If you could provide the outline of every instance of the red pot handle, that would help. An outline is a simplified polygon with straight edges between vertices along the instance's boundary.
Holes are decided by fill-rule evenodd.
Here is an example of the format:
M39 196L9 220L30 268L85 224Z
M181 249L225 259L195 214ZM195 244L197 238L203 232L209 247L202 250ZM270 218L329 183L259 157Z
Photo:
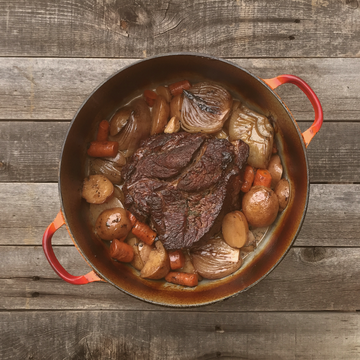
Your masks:
M302 135L306 148L312 139L320 129L322 125L323 121L323 111L320 102L318 98L314 92L306 82L297 76L285 74L286 75L281 75L271 79L262 79L270 88L274 90L280 85L287 83L291 83L299 87L303 91L310 101L313 106L315 113L315 119L311 127L305 131Z
M87 284L91 282L98 281L104 281L93 271L92 271L85 275L79 276L74 276L68 273L62 266L57 259L55 255L52 247L51 240L53 235L61 226L65 224L65 221L62 215L61 210L59 212L54 220L47 228L44 233L42 243L43 248L45 255L51 266L58 275L64 280L72 284L78 285Z

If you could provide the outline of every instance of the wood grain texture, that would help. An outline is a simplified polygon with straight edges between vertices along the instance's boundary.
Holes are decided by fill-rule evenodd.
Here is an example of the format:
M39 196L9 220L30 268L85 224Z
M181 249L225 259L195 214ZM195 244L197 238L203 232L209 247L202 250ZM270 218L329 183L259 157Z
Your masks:
M359 246L360 220L360 184L331 185L315 184L310 187L309 205L303 226L295 243L298 246L349 246L354 247ZM46 228L54 219L60 208L57 184L21 183L0 183L0 245L40 245L43 234ZM72 243L65 229L61 228L53 237L53 243L57 245L71 245Z
M217 304L191 309L195 311L219 311L223 312L238 311L351 311L360 310L359 284L360 268L360 248L293 247L278 266L262 281L247 291ZM58 277L48 263L40 246L2 246L0 253L0 297L2 310L25 310L46 309L50 310L67 309L92 310L96 309L129 310L143 310L147 309L164 310L165 308L143 302L123 293L107 283L94 283L82 286L68 284ZM55 246L54 251L61 264L71 275L82 275L89 272L89 267L82 258L75 247Z
M93 89L121 68L134 62L134 59L70 59L48 58L0 58L0 120L7 120L71 120L77 110ZM283 74L294 74L304 79L311 86L318 96L323 106L325 121L331 120L342 121L347 120L360 121L360 84L355 74L360 73L360 61L356 59L300 59L268 58L266 59L231 59L231 61L245 68L261 78L270 78ZM312 121L314 116L312 107L308 99L295 85L285 84L276 90L294 114L295 119L302 121ZM223 57L223 52L218 54Z
M28 359L46 360L75 359L93 360L118 359L157 359L196 359L200 360L221 358L230 359L277 360L303 360L307 359L330 360L338 359L353 360L360 356L360 320L358 314L318 313L287 314L279 313L230 313L226 314L170 312L111 312L107 311L85 312L45 312L8 312L0 313L0 328L3 340L0 346L0 357L7 360Z
M69 126L69 122L25 122L5 121L0 123L0 182L57 182L61 148ZM360 128L360 122L333 122L325 123L310 145L307 150L310 172L310 180L313 184L317 182L326 183L359 182L360 176L360 144L359 140ZM310 122L299 123L302 132L311 126Z
M234 1L229 0L187 1L152 1L140 0L132 3L125 0L75 1L33 1L17 0L12 2L0 1L0 24L3 35L0 41L0 53L6 56L113 57L142 57L161 53L177 51L197 51L230 57L359 57L360 29L359 5L357 0L325 1L290 1L270 2L263 0L253 2L244 0Z

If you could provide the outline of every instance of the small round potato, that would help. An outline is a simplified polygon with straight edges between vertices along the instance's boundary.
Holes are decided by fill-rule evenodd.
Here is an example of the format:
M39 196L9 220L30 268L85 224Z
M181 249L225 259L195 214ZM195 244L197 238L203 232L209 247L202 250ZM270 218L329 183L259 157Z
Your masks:
M126 238L131 229L131 225L130 221L127 216L125 209L118 207L105 210L99 215L96 221L95 229L100 238L104 240L111 240L116 239L121 240Z
M249 224L255 227L262 227L271 225L275 220L277 216L279 209L279 202L275 192L268 188L263 186L253 186L248 193L245 194L242 201L242 210Z
M288 180L284 179L281 179L277 185L275 189L275 194L277 195L279 203L279 211L283 211L286 207L287 206L290 195L290 189Z
M97 174L99 175L92 175L84 179L82 191L82 196L88 203L95 204L101 204L105 202L109 197L113 195L114 187L112 183L108 178L103 175Z
M283 167L279 155L275 154L271 157L271 158L267 169L270 173L272 177L271 187L274 189L278 182L281 180L283 171Z

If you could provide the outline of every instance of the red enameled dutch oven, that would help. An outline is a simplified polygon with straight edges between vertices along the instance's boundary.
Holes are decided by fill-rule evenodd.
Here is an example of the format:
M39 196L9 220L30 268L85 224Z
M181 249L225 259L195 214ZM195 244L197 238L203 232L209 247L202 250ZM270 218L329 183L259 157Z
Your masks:
M140 61L122 69L113 75L97 88L92 93L79 109L71 123L62 148L59 177L59 187L61 210L46 230L43 237L43 249L50 264L56 273L67 282L78 285L98 281L106 281L125 293L151 303L177 307L205 305L233 296L250 288L270 273L283 258L296 238L305 217L309 194L309 171L306 153L306 148L323 123L323 112L318 98L309 86L301 79L292 75L282 75L269 79L261 79L241 67L227 61L204 55L182 53L157 56ZM186 78L193 83L205 79L221 83L238 98L254 109L273 119L276 130L276 140L284 170L284 176L289 180L291 192L288 206L280 215L260 245L237 272L220 280L212 281L202 280L196 288L185 288L167 283L161 280L142 280L131 266L112 261L105 246L93 235L88 219L88 206L81 196L82 183L86 173L85 165L87 145L93 138L97 124L104 119L110 119L114 112L133 97L158 84L169 84ZM81 276L70 275L61 265L56 258L51 245L52 236L62 225L66 226L75 246L92 269L88 274ZM301 133L295 120L290 111L274 91L280 85L287 83L296 84L307 96L315 109L315 121L309 129Z

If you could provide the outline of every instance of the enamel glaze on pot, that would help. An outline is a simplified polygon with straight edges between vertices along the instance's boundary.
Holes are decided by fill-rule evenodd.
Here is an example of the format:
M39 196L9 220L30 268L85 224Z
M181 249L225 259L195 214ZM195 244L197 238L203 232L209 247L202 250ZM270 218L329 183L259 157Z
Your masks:
M309 193L309 175L306 148L312 138L320 128L322 123L322 109L317 97L304 81L292 75L283 75L267 80L260 79L246 70L227 61L199 54L169 54L140 61L123 69L109 78L93 92L80 108L72 121L63 146L60 165L59 186L61 210L56 218L45 231L43 239L43 246L45 254L56 273L65 280L73 284L84 284L95 281L107 281L119 289L137 298L153 303L176 307L204 305L228 298L248 289L266 276L282 260L294 241L301 227L306 212ZM91 230L87 220L88 208L86 202L81 199L81 188L85 173L85 165L87 144L92 140L96 127L101 120L110 118L118 107L146 89L158 84L167 84L187 78L193 83L205 79L224 84L235 96L257 111L271 117L277 128L277 143L284 168L285 177L289 180L291 188L291 196L287 207L278 218L259 247L241 269L226 278L214 281L201 281L196 288L183 288L161 281L142 280L132 267L111 260L104 244L96 239ZM278 86L287 82L292 82L303 90L315 108L315 121L311 128L302 134L289 110L273 90ZM57 260L51 246L51 239L54 232L65 224L76 247L92 269L87 275L75 277L69 274Z

